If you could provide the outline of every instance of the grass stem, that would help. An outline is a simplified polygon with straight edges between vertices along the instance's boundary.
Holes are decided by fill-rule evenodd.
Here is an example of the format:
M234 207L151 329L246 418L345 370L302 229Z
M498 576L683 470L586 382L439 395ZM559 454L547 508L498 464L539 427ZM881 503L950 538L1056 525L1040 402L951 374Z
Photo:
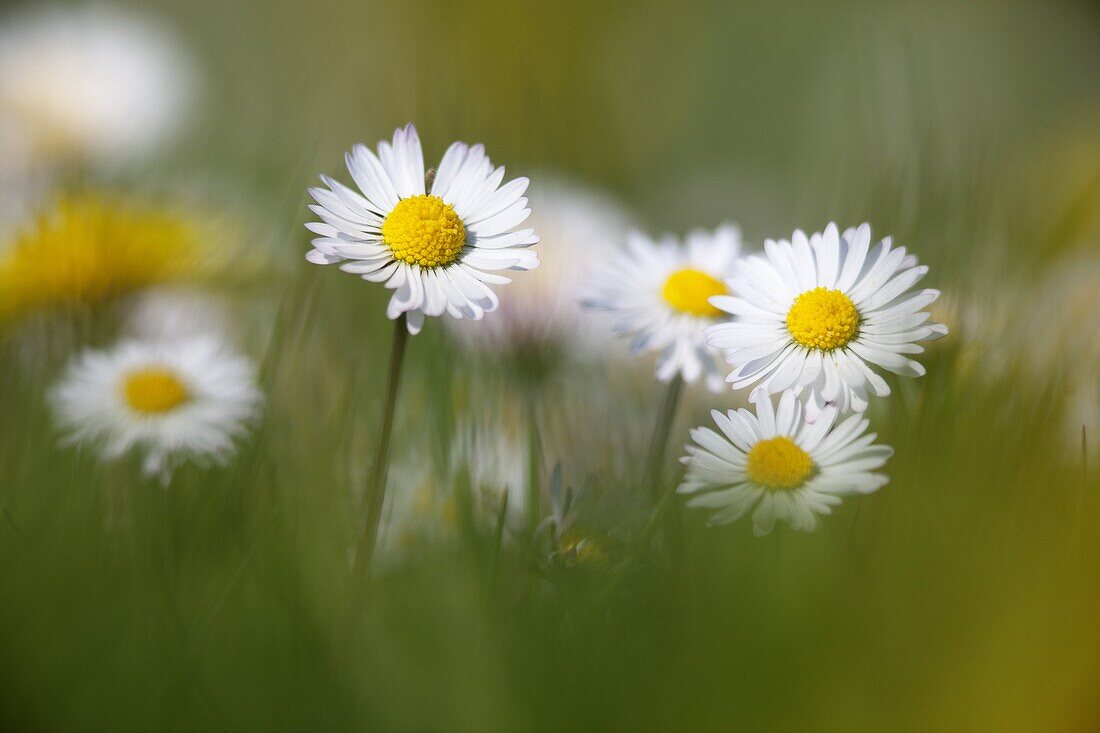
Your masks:
M364 494L360 538L353 566L353 577L357 578L368 574L377 539L379 524L385 496L389 462L390 445L397 397L408 336L406 315L402 314L394 323L394 327L389 364L386 396L383 410L382 425L371 474Z
M654 429L648 451L643 478L649 485L653 499L660 502L662 495L662 479L664 475L663 466L668 439L683 388L683 378L678 373L669 383Z

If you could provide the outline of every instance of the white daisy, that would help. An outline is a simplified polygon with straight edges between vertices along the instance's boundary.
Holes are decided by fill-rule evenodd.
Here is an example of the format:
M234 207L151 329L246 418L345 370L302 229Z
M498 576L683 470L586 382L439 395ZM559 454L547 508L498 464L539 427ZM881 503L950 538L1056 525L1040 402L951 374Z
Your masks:
M891 389L871 364L904 376L922 376L926 370L906 355L924 351L916 342L938 338L948 333L945 326L929 322L930 313L920 311L940 295L936 290L909 291L929 271L902 247L894 248L889 237L871 249L871 230L867 224L840 234L832 223L822 233L795 232L791 241L766 241L764 256L749 256L738 264L728 286L737 295L712 298L713 305L737 318L707 329L708 344L724 350L734 370L726 379L737 389L756 384L770 395L792 388L797 394L809 389L811 414L827 403L836 403L841 411L866 409L868 389L878 396L888 395Z
M453 470L466 469L475 500L475 518L490 528L496 523L502 502L507 498L507 522L513 529L520 528L529 510L528 492L529 476L529 447L521 426L512 425L505 429L496 424L471 422L459 424L450 453Z
M596 273L591 280L590 293L583 301L586 307L615 314L614 330L621 335L632 337L631 350L635 353L657 351L656 375L660 381L669 381L678 374L689 384L703 377L709 388L718 391L722 384L719 352L706 343L703 330L725 316L709 302L712 297L729 293L723 281L729 277L740 252L740 231L729 223L712 232L697 230L688 234L683 245L670 236L656 242L636 232L629 236L626 250L610 260L609 267Z
M872 493L888 483L887 476L875 472L893 453L891 447L872 445L877 434L864 434L869 421L855 413L833 428L838 411L835 405L827 406L813 423L804 420L805 404L792 390L783 393L775 410L770 396L758 391L755 396L756 415L744 408L727 412L712 411L712 416L722 434L708 428L695 428L690 435L697 445L687 445L687 456L681 459L689 468L677 492L696 495L686 505L717 510L708 522L709 526L731 523L756 506L752 517L755 535L770 533L777 519L786 520L795 530L808 531L815 529L818 515L831 514L831 507L839 504L843 495Z
M67 434L67 442L96 445L104 459L115 459L131 451L141 452L146 475L159 476L166 484L174 467L188 458L201 464L224 463L235 450L236 441L246 433L248 423L257 415L263 401L250 360L233 352L217 337L192 337L173 341L126 341L109 351L89 350L75 360L50 396L57 420Z
M15 15L0 30L0 120L17 128L28 149L48 157L73 157L110 165L154 150L178 129L192 101L196 76L193 66L174 34L155 20L96 5L82 8L45 7Z
M309 206L324 222L306 224L318 236L306 258L317 265L343 262L340 269L395 290L386 313L391 320L407 313L409 333L418 333L426 316L438 316L446 312L456 318L478 319L498 307L498 298L489 285L509 283L510 279L490 272L501 270L531 270L540 264L536 253L526 249L540 240L531 228L515 230L530 214L524 194L529 180L520 177L503 184L504 167L493 168L481 145L452 144L444 154L430 187L426 190L424 159L416 130L411 124L395 132L391 143L379 142L377 154L359 144L345 157L348 169L361 194L324 175L322 180L328 188L311 188L310 193L318 204Z
M630 218L621 205L605 192L547 176L541 177L528 193L534 208L530 222L540 234L540 265L532 274L523 278L512 287L496 312L476 324L466 320L448 320L447 325L463 345L499 354L512 354L529 351L542 352L559 350L573 356L590 357L606 352L606 339L599 325L580 311L580 289L591 270L605 262L628 231Z

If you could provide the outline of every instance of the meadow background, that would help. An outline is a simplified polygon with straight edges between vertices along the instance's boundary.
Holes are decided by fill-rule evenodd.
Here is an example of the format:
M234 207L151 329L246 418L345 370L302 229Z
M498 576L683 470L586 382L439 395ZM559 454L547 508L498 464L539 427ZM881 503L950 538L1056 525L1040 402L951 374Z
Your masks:
M263 419L232 464L221 470L181 469L168 490L141 478L133 462L103 465L90 453L61 448L44 397L69 353L37 322L0 333L0 718L5 730L1097 730L1100 715L1100 6L1081 2L554 2L151 0L132 7L170 22L197 60L201 90L185 133L143 165L94 175L84 185L185 199L235 223L236 262L205 288L229 303L243 348L259 362L267 405ZM403 539L392 528L369 586L348 573L359 501L375 446L391 332L382 288L307 262L306 189L322 171L346 181L341 154L356 142L375 143L409 120L416 122L431 161L454 139L485 142L493 160L534 181L568 178L619 199L641 229L657 233L738 221L752 250L766 238L864 221L918 253L942 295L933 310L952 332L920 358L929 375L893 385L895 398L871 403L872 426L895 451L882 492L848 501L812 535L779 529L758 539L747 522L708 530L701 515L677 510L678 533L640 543L656 479L639 469L662 395L648 363L550 364L533 397L540 457L520 469L542 491L541 513L550 513L554 466L578 498L575 531L589 551L553 557L522 528L503 544L469 511L447 509L471 482L450 458L458 427L472 420L499 426L520 447L532 440L524 414L528 386L497 360L459 347L436 320L411 341L396 425L390 493L429 492L426 528ZM673 484L688 428L744 396L690 390L673 428L664 484ZM109 343L113 330L98 322L70 327L80 342Z

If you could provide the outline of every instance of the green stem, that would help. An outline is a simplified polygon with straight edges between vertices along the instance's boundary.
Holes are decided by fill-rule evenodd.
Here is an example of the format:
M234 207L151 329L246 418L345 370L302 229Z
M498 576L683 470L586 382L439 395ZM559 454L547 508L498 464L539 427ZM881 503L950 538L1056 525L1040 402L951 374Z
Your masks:
M384 503L389 462L390 444L397 396L408 335L406 314L402 314L395 322L389 364L387 389L380 436L372 470L364 497L362 527L359 543L354 562L353 577L359 577L368 573L376 544L381 514Z
M674 503L673 499L676 494L675 487L671 487L670 490L663 492L652 514L644 527L638 537L638 546L644 548L652 538L654 534L659 527L663 518L669 509Z
M527 385L525 404L528 431L527 498L526 517L528 538L534 541L537 528L541 518L539 512L541 493L541 444L538 427L536 404L536 398L533 387Z
M662 495L663 464L669 435L682 392L683 382L682 376L678 374L669 382L651 439L643 479L649 483L653 499L660 500Z

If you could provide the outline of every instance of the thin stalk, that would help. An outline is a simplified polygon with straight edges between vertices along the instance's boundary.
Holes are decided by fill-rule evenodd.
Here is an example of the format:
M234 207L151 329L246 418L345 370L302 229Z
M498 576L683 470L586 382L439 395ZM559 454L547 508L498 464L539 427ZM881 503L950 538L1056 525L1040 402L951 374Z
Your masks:
M541 517L539 513L541 494L541 444L536 406L536 399L532 387L528 386L528 390L525 402L528 432L527 473L527 505L526 518L528 538L534 542Z
M376 542L386 489L389 461L390 446L396 402L408 336L406 315L402 314L395 322L389 363L387 389L378 447L363 502L360 539L353 566L353 577L359 577L368 573Z
M663 492L652 514L647 522L638 536L638 546L644 548L652 538L668 510L674 503L673 499L676 493L674 489Z
M645 466L644 480L649 482L653 499L660 501L662 497L662 478L664 474L663 465L670 431L681 396L683 384L682 376L677 374L669 383L654 429L648 451L648 455Z

